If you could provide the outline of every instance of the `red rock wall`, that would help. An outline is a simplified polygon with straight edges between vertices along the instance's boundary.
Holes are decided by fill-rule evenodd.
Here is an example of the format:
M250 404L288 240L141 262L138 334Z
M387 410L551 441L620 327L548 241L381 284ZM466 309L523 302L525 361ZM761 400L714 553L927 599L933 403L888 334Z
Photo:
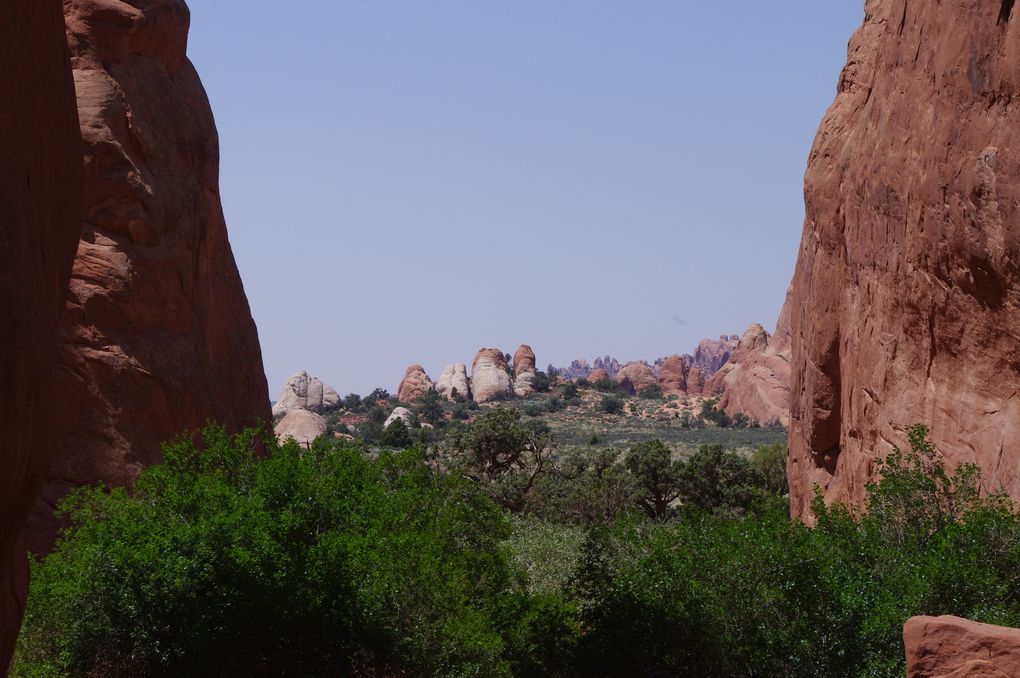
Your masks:
M862 502L864 485L875 474L875 459L905 443L905 428L920 421L932 426L932 439L951 463L976 462L982 467L987 487L1003 487L1014 497L1020 497L1020 319L1017 263L1020 258L1020 107L1012 103L1020 92L1020 13L1009 0L958 0L950 3L867 0L865 22L853 37L835 101L818 130L805 178L806 217L793 288L791 417L789 470L792 514L808 518L813 485L819 484L827 501Z
M134 0L131 4L106 0L65 0L64 8L85 148L84 217L62 326L58 391L57 452L43 496L32 515L31 547L44 551L54 534L53 504L73 486L101 481L114 486L130 483L143 466L160 460L160 442L212 419L234 428L271 417L257 334L230 248L218 194L218 139L207 97L186 52L190 13L183 0Z
M0 676L5 674L21 620L27 588L27 558L20 533L42 483L45 465L53 443L53 383L57 328L75 248L80 217L81 145L71 72L67 54L59 0L0 0L0 151L0 360L0 510Z

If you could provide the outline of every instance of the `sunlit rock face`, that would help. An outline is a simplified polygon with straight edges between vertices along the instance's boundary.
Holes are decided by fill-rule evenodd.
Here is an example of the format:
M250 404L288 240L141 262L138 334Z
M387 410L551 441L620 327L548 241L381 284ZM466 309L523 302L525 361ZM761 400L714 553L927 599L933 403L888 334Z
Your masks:
M865 21L850 41L848 61L839 81L837 98L822 122L812 149L805 179L806 216L791 300L792 356L790 455L788 461L792 514L809 520L814 485L820 487L826 500L860 504L877 463L894 445L905 446L905 429L917 422L929 424L932 440L951 465L973 461L982 467L984 484L1020 498L1020 313L1018 309L1020 245L1020 109L1012 104L1020 89L1020 14L1011 1L963 0L950 3L868 0Z
M218 195L218 139L207 97L186 52L190 13L183 0L64 0L64 12L84 148L84 214L61 331L56 398L56 452L42 500L37 504L28 535L33 549L46 550L54 536L53 505L72 487L101 481L112 486L130 484L141 468L161 459L160 443L211 419L235 429L271 417L257 333L231 251Z

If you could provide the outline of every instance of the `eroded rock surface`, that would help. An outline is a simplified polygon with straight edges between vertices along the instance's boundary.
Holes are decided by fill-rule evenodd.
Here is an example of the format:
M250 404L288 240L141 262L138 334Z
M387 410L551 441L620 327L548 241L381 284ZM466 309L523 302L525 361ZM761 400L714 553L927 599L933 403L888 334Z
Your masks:
M512 381L508 371L508 366L503 352L494 348L482 348L476 355L472 364L471 385L474 400L480 403L509 398L513 395Z
M788 351L779 350L788 346L789 341L778 335L770 336L760 324L753 324L745 331L726 364L707 381L703 392L719 397L718 407L732 416L742 413L752 420L764 425L778 423L786 426L789 421L790 357Z
M536 377L536 357L530 345L520 345L513 358L514 394L522 398L535 392L534 382Z
M672 394L679 394L688 392L687 381L688 371L687 364L683 357L678 355L673 355L664 359L659 366L658 383L663 394L667 395Z
M453 364L445 367L436 383L436 390L444 397L450 400L453 400L458 398L467 400L471 399L471 392L470 383L467 373L467 369L465 364Z
M313 443L315 439L324 434L327 429L327 423L324 417L314 412L303 409L291 409L285 415L274 427L274 432L281 443L285 442L292 437L298 444L308 447Z
M5 676L23 613L28 580L28 564L22 530L41 488L54 443L54 370L57 346L57 329L77 242L81 216L82 153L74 89L59 0L4 1L0 3L0 198L0 426L0 674Z
M398 401L409 403L414 402L422 399L427 393L435 388L433 383L423 367L420 365L416 364L408 367L403 378L398 387Z
M616 375L615 379L623 388L627 392L633 394L639 393L644 389L658 384L658 380L653 369L646 364L638 362L632 362L623 366Z
M269 419L270 407L257 333L230 248L218 194L218 140L206 94L185 52L190 15L183 0L142 0L131 3L102 0L64 0L64 11L85 154L84 214L61 331L59 368L55 401L57 446L42 500L36 505L28 534L35 549L46 550L54 535L53 505L70 487L102 481L111 486L129 484L144 466L160 460L160 443L213 419L233 429Z
M293 410L305 410L317 413L338 406L341 401L340 396L334 388L304 371L300 371L287 379L272 409L273 417L285 414Z
M903 632L908 678L920 678L1011 677L1020 676L1020 629L1009 628L979 623L953 616L928 617L919 615L908 620Z
M985 486L1020 498L1020 275L1020 241L1015 230L1020 216L1020 108L1012 104L1020 93L1020 12L1012 2L973 0L945 3L869 0L863 25L853 36L835 100L818 130L805 178L805 222L792 292L792 386L789 471L792 514L807 518L815 484L822 488L825 500L860 504L879 458L906 444L905 429L919 421L931 426L931 440L951 465L972 461L981 467Z
M697 367L706 378L710 377L726 363L739 342L739 337L735 335L721 335L718 340L708 339L703 339L699 344L693 357L692 366Z

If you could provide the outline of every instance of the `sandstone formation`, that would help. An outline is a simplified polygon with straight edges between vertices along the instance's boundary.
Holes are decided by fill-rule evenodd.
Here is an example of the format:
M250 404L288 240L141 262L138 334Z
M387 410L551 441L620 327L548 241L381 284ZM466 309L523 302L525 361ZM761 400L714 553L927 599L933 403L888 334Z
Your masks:
M536 373L536 361L535 354L529 345L521 345L516 352L513 358L513 372L514 382L513 386L514 392L517 396L522 397L529 395L535 391L534 384Z
M693 357L692 366L699 368L706 378L711 376L727 362L731 353L737 346L740 338L735 335L721 335L718 340L704 339L700 342Z
M285 414L292 410L306 410L312 412L318 412L338 406L341 400L339 394L329 385L301 370L289 378L285 383L278 398L273 406L272 413L274 417Z
M790 366L788 349L782 352L778 349L788 347L790 341L779 334L771 337L760 324L752 324L744 334L725 365L707 381L704 387L704 393L720 397L718 406L729 415L744 414L751 420L762 424L779 423L785 426L789 423L789 398ZM780 331L788 331L779 323Z
M275 425L274 432L281 443L286 442L288 438L292 438L302 446L310 447L314 440L325 433L327 428L326 420L320 415L304 409L293 409L288 411L282 419Z
M430 391L435 388L433 383L424 369L421 365L416 364L408 367L403 378L398 387L398 400L402 402L412 402L420 400Z
M493 348L482 348L476 355L472 364L471 385L475 402L481 403L509 398L514 392L505 357L501 350Z
M412 415L411 411L403 407L396 407L384 422L384 429L389 427L393 422L399 419L408 427L410 428L412 421Z
M976 676L997 677L1020 676L1020 629L988 625L953 616L928 617L920 616L908 619L903 632L908 678L960 678Z
M608 372L603 368L596 368L589 373L588 380L593 384L600 381L610 379Z
M436 384L436 390L444 397L450 400L459 398L467 400L471 399L471 393L470 382L467 375L467 369L465 364L453 364L445 367Z
M0 348L0 497L0 674L5 676L24 608L28 577L28 563L21 530L41 487L54 441L54 371L57 343L57 328L78 238L83 167L78 116L59 0L0 1L0 170Z
M653 369L649 366L643 363L637 362L632 362L623 366L617 374L615 379L628 393L635 394L650 386L658 385L658 380Z
M808 518L815 484L821 487L826 501L862 502L866 482L875 476L875 460L906 444L906 428L921 421L931 427L931 440L951 466L968 461L980 465L986 489L1004 488L1014 498L1020 498L1020 294L1020 240L1015 233L1020 214L1020 110L1011 103L1020 95L1020 12L1011 0L942 3L870 0L863 26L853 35L835 101L822 122L812 150L805 179L805 223L793 285L791 420L789 467L792 515Z
M36 504L28 534L35 549L46 550L54 535L53 505L70 487L102 481L111 487L130 483L142 467L160 459L160 442L214 419L232 429L269 419L270 407L257 333L230 248L218 194L218 140L205 92L185 52L190 15L183 0L165 0L128 3L105 0L64 0L66 31L72 60L85 158L84 215L61 332L56 404L57 445L42 500Z
M662 361L659 366L658 381L661 390L664 395L686 393L688 389L687 383L688 371L687 365L683 357L676 355L672 355Z
M691 395L701 395L704 393L706 381L700 368L696 367L690 367L687 377L687 392Z

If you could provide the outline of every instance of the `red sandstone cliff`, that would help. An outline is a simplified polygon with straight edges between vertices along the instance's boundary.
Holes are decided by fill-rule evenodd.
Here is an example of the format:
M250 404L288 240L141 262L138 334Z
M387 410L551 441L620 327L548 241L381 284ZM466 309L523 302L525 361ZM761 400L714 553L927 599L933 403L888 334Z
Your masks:
M64 9L85 149L84 217L61 332L61 349L57 388L57 450L43 497L34 510L29 534L33 548L47 549L53 535L52 505L72 486L100 481L113 486L130 483L142 467L160 459L160 442L212 419L234 428L270 418L269 399L255 327L229 245L218 193L218 142L212 114L199 78L185 54L190 14L183 0L140 0L130 4L105 0L65 0Z
M985 483L1020 498L1020 308L1020 237L1020 108L1013 104L1020 92L1020 14L1011 1L962 0L951 3L868 0L864 24L853 37L835 101L822 122L812 150L805 180L806 216L793 287L792 314L792 389L789 470L792 514L807 517L814 483L822 487L826 500L862 501L865 483L875 474L875 459L905 443L904 429L918 421L931 425L931 439L952 464L975 461L983 470Z
M1020 675L1020 629L984 624L953 616L916 616L906 622L903 632L908 678L1010 677Z
M0 157L0 349L0 521L0 676L6 673L22 615L27 587L27 555L20 533L43 480L46 462L53 444L53 384L57 328L76 244L80 215L81 145L71 72L66 48L59 0L0 0Z

